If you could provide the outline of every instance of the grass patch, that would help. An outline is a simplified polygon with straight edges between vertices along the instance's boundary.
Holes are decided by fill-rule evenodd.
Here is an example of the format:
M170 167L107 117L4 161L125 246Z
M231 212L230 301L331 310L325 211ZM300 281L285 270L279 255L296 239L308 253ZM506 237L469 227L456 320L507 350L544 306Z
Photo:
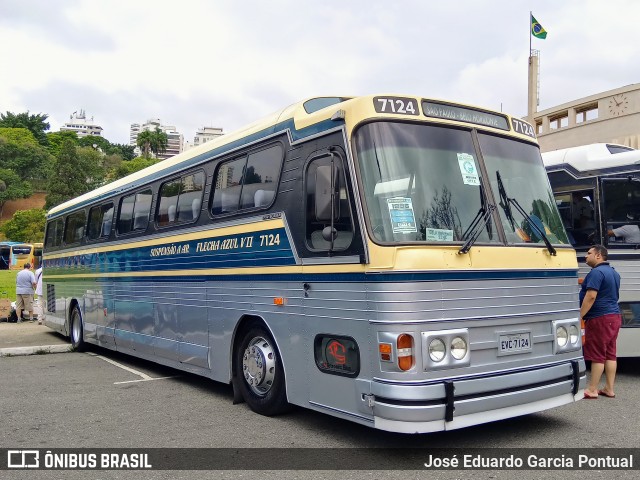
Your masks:
M50 350L46 349L39 349L34 352L35 355L42 355L51 353Z
M18 271L16 270L0 270L0 298L8 298L15 301L16 292L15 294L16 286L16 278Z

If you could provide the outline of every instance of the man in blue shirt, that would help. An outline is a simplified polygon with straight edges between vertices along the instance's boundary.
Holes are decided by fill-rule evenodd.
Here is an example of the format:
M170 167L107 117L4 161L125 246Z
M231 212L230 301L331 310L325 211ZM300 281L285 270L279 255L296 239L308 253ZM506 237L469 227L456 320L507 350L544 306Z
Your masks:
M603 245L595 245L588 250L586 257L586 262L592 269L583 281L579 296L580 304L580 318L585 321L585 335L584 358L591 361L591 376L589 384L585 389L584 399L597 399L599 395L615 398L614 385L617 366L616 351L616 342L622 319L618 305L620 281L620 275L607 263L608 251ZM599 391L599 382L604 371L606 379L606 386Z

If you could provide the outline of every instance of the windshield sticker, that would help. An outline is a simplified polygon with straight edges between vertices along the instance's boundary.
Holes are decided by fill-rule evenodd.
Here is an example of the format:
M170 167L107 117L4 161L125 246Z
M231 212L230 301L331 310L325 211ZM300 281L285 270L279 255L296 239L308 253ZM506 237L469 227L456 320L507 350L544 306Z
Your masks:
M428 241L453 242L453 230L438 229L430 228L426 228L426 240Z
M415 217L411 198L397 197L395 198L387 199L393 234L394 233L413 233L417 232Z
M480 182L474 159L472 155L465 153L458 153L457 155L460 169L462 176L464 184L470 185L474 185L479 186Z

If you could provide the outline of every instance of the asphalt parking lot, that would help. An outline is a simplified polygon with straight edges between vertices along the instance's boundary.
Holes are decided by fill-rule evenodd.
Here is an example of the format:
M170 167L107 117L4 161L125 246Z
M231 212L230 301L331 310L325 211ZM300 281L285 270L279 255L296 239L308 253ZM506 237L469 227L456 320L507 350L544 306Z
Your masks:
M244 404L232 405L232 387L103 349L93 349L86 353L73 352L0 358L0 398L3 408L0 430L1 446L5 448L252 448L274 449L305 448L330 449L363 448L543 448L637 448L640 422L636 407L640 402L640 361L622 361L617 385L618 398L579 402L540 413L451 432L421 435L406 435L383 432L301 408L282 416L270 418L255 414ZM516 478L522 479L555 478L561 472L521 471L437 471L338 471L329 476L327 472L296 472L289 470L260 472L261 478L411 478ZM36 471L27 478L126 478L180 478L203 478L207 472L56 472ZM562 478L599 478L603 472L587 471L562 471ZM215 478L238 478L252 474L246 471L226 471ZM637 471L615 472L617 478L637 478ZM10 478L20 478L30 472L11 472ZM250 468L260 470L260 464Z

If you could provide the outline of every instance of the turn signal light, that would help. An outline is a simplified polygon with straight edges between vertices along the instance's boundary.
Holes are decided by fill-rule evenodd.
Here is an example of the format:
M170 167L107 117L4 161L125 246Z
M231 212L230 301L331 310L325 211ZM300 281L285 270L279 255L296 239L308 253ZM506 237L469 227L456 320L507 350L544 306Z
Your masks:
M391 361L392 349L392 344L388 343L379 343L379 347L380 359L383 361L387 361L387 362Z
M398 366L401 370L406 371L410 370L414 364L414 347L413 337L408 334L400 334L397 339L397 350Z
M280 306L284 306L285 304L285 299L282 297L274 297L273 301L274 305Z

